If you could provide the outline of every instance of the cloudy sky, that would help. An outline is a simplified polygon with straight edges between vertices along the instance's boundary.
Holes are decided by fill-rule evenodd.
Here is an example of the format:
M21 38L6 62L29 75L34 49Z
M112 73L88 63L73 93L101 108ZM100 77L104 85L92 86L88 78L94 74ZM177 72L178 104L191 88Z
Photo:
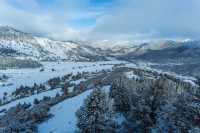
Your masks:
M66 40L70 39L103 40L115 39L126 40L159 39L182 38L200 39L200 0L0 0L0 25L8 25L26 32L32 33L57 39Z

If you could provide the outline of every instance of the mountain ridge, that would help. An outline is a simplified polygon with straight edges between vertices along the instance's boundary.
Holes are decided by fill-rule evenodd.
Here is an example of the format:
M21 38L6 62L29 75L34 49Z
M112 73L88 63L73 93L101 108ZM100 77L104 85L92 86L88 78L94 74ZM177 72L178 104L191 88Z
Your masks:
M31 58L37 60L57 60L78 61L84 61L99 60L103 59L106 60L106 58L102 56L96 51L94 51L92 47L86 46L82 46L77 43L70 41L57 41L47 38L35 36L31 35L32 34L25 33L10 27L0 27L0 55L2 56L6 56L11 55L18 58Z
M154 56L160 57L158 56L170 49L177 49L179 51L184 48L191 49L200 48L200 41L186 40L188 41L183 40L181 41L165 40L144 42L138 43L140 42L128 41L108 41L104 40L95 42L72 41L60 41L54 40L47 38L33 35L28 33L22 32L11 27L7 26L0 26L0 56L6 56L24 59L30 59L42 61L55 61L59 60L68 61L93 61L106 60L110 60L110 57L120 59L139 59L143 57L148 58L148 54L153 58L154 58L150 52L159 53ZM185 53L186 55L192 53L192 51L188 49L188 53ZM178 52L177 55L181 55Z

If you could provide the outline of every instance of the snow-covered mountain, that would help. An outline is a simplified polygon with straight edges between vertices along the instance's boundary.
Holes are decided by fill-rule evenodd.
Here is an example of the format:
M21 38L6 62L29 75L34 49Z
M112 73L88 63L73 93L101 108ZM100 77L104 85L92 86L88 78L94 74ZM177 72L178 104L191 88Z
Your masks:
M110 54L110 55L119 56L127 54L140 55L141 55L149 51L150 50L161 50L170 48L174 48L178 47L182 45L183 41L173 41L169 40L151 41L112 41L104 40L102 41L98 41L93 43L93 44L95 47L100 49L104 51L108 51L106 52Z
M81 45L75 42L69 41L58 41L52 40L48 38L34 36L30 34L22 32L10 27L6 26L7 27L0 27L0 55L3 56L10 56L20 58L29 58L39 60L57 60L78 61L82 61L101 60L105 60L105 58L93 48L89 46Z
M125 55L123 56L125 56L130 59L130 58L137 59L141 59L158 62L162 60L164 62L170 61L179 62L186 61L195 63L197 60L199 63L200 51L200 41L194 41L180 42L168 41L164 43L154 43L152 46L149 42L149 44L140 45L140 48Z
M116 58L124 56L130 58L137 56L144 55L152 51L162 51L162 53L169 49L175 49L175 48L179 49L184 46L191 47L194 49L200 46L199 45L198 41L173 41L169 40L153 41L147 41L149 42L141 41L142 42L136 41L111 41L105 40L93 42L69 41L56 41L48 38L35 36L31 34L25 33L10 27L6 26L7 27L0 27L0 56L9 56L22 59L28 59L30 58L36 60L54 60L77 61L89 61L106 60L113 59L109 57L113 57ZM188 52L190 53L193 51L191 50Z

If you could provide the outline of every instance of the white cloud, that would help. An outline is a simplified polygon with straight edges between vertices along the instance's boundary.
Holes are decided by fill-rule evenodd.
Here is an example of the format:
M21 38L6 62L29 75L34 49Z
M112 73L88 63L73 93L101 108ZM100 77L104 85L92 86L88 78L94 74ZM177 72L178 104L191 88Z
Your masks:
M97 36L102 35L106 36L108 38L112 37L118 38L122 36L129 36L129 38L137 39L152 38L172 38L179 37L200 38L200 1L198 0L118 0L118 6L111 11L109 15L104 16L100 17L97 23L92 32L93 36L95 33Z
M39 0L15 0L22 8L13 5L8 2L10 0L0 0L0 25L9 25L26 32L44 35L57 39L67 40L68 39L111 39L115 40L120 39L128 40L133 39L141 39L164 38L200 38L200 0L115 0L112 6L107 8L96 6L89 7L88 0L56 0L52 1L51 6L40 5ZM81 25L81 19L92 19L96 21L96 23L82 27L72 27L70 21L78 21Z
M6 1L2 0L1 2L0 0L0 25L8 25L21 30L25 32L42 35L54 38L55 39L60 39L65 40L70 39L74 39L78 38L79 34L79 31L71 28L66 21L67 18L60 18L54 14L50 12L49 13L43 12L38 13L38 12L23 10L15 7L11 5ZM19 0L19 2L23 2L25 0ZM31 4L33 1L34 0L31 0ZM28 5L28 0L26 4Z

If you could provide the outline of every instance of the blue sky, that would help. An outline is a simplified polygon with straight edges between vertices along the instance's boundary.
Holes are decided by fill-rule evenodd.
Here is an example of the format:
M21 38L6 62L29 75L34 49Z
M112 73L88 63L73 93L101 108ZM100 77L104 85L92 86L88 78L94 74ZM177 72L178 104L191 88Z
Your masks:
M89 26L94 25L98 16L98 13L99 12L104 13L102 12L106 12L107 8L111 7L114 3L114 0L70 0L70 2L67 2L63 0L27 0L27 2L24 1L26 0L8 0L8 3L14 7L19 9L32 12L37 12L35 11L40 10L40 12L47 12L49 11L59 16L63 16L64 18L64 15L66 12L72 15L82 14L82 17L74 17L68 21L69 24L74 27L81 28ZM86 15L89 13L94 14L96 13L97 15L91 16L84 16L84 12Z
M64 40L71 39L95 40L106 39L136 40L151 39L159 39L182 38L200 39L200 0L0 0L0 25L8 25L23 31L58 39Z

